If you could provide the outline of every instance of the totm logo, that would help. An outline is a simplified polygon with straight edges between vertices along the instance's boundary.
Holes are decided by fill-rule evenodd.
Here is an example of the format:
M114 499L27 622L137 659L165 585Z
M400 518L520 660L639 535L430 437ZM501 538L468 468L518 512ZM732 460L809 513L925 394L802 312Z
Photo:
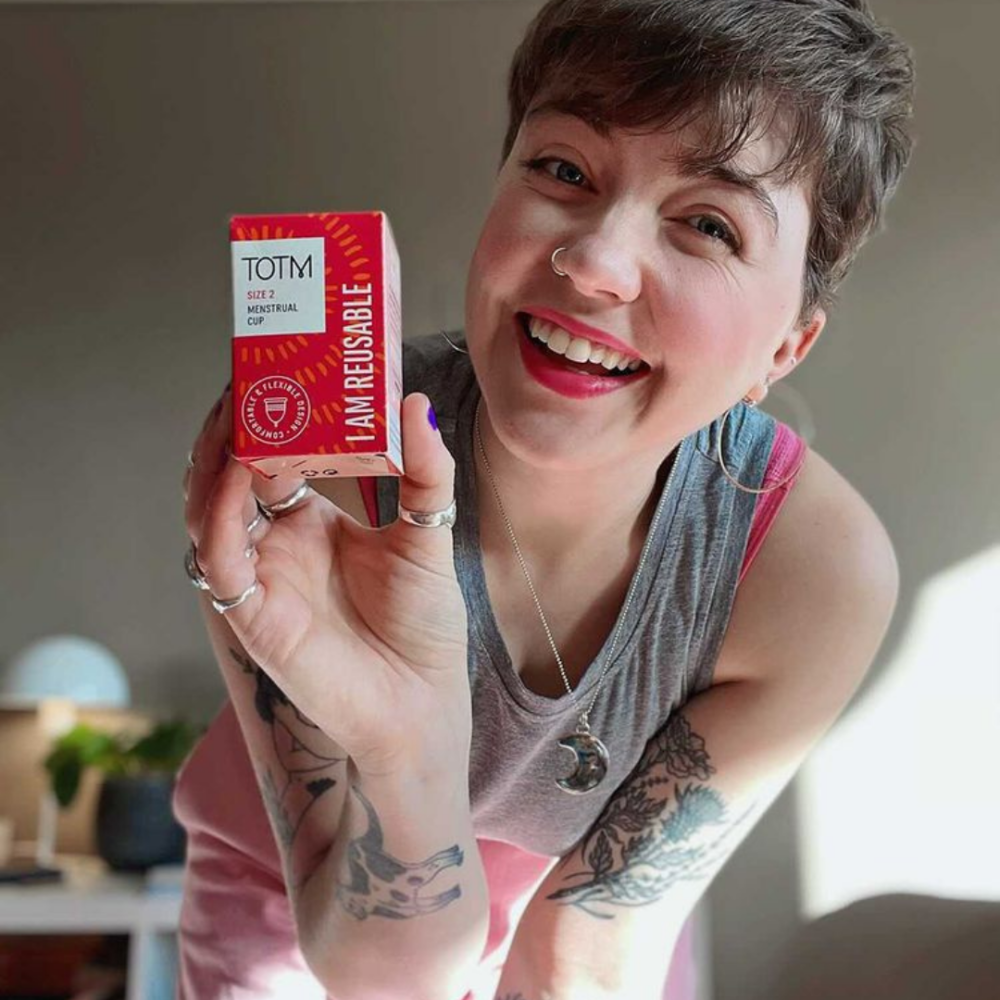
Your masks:
M244 397L241 410L243 423L248 432L257 440L265 444L281 445L294 439L306 428L311 412L311 404L305 391L299 383L285 376L270 376L254 383Z

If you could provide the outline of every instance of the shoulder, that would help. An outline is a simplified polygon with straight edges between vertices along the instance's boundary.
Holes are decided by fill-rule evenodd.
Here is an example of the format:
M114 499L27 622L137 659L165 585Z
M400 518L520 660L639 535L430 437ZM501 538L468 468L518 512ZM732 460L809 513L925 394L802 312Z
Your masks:
M763 679L798 662L803 664L825 662L815 651L824 646L843 651L844 670L865 673L891 619L898 595L899 573L894 547L882 521L861 494L823 456L809 449L796 481L766 537L754 563L738 589L715 675L715 682L739 679Z

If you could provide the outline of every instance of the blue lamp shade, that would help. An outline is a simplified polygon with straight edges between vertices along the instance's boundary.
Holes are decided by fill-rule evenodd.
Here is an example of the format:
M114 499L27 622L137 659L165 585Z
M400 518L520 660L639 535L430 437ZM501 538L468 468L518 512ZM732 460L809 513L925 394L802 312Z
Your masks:
M111 652L97 642L79 636L63 635L43 638L25 647L4 665L0 665L0 706L11 708L29 708L48 698L68 699L79 705L110 707L126 707L130 700L128 679L120 662Z

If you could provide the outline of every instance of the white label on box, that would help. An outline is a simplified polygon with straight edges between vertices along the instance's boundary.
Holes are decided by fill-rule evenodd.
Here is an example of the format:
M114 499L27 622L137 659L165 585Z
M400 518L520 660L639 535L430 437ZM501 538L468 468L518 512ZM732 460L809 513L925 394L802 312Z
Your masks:
M325 270L324 241L321 237L269 240L231 241L234 306L234 337L302 333L326 333Z

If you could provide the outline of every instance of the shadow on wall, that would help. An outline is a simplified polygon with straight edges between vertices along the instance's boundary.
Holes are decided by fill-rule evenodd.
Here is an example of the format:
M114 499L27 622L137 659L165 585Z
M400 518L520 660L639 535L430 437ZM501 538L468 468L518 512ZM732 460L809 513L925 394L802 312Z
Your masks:
M995 1000L1000 993L1000 903L957 900L911 894L891 894L860 901L806 925L790 943L772 986L758 995L758 1000L958 1000Z

